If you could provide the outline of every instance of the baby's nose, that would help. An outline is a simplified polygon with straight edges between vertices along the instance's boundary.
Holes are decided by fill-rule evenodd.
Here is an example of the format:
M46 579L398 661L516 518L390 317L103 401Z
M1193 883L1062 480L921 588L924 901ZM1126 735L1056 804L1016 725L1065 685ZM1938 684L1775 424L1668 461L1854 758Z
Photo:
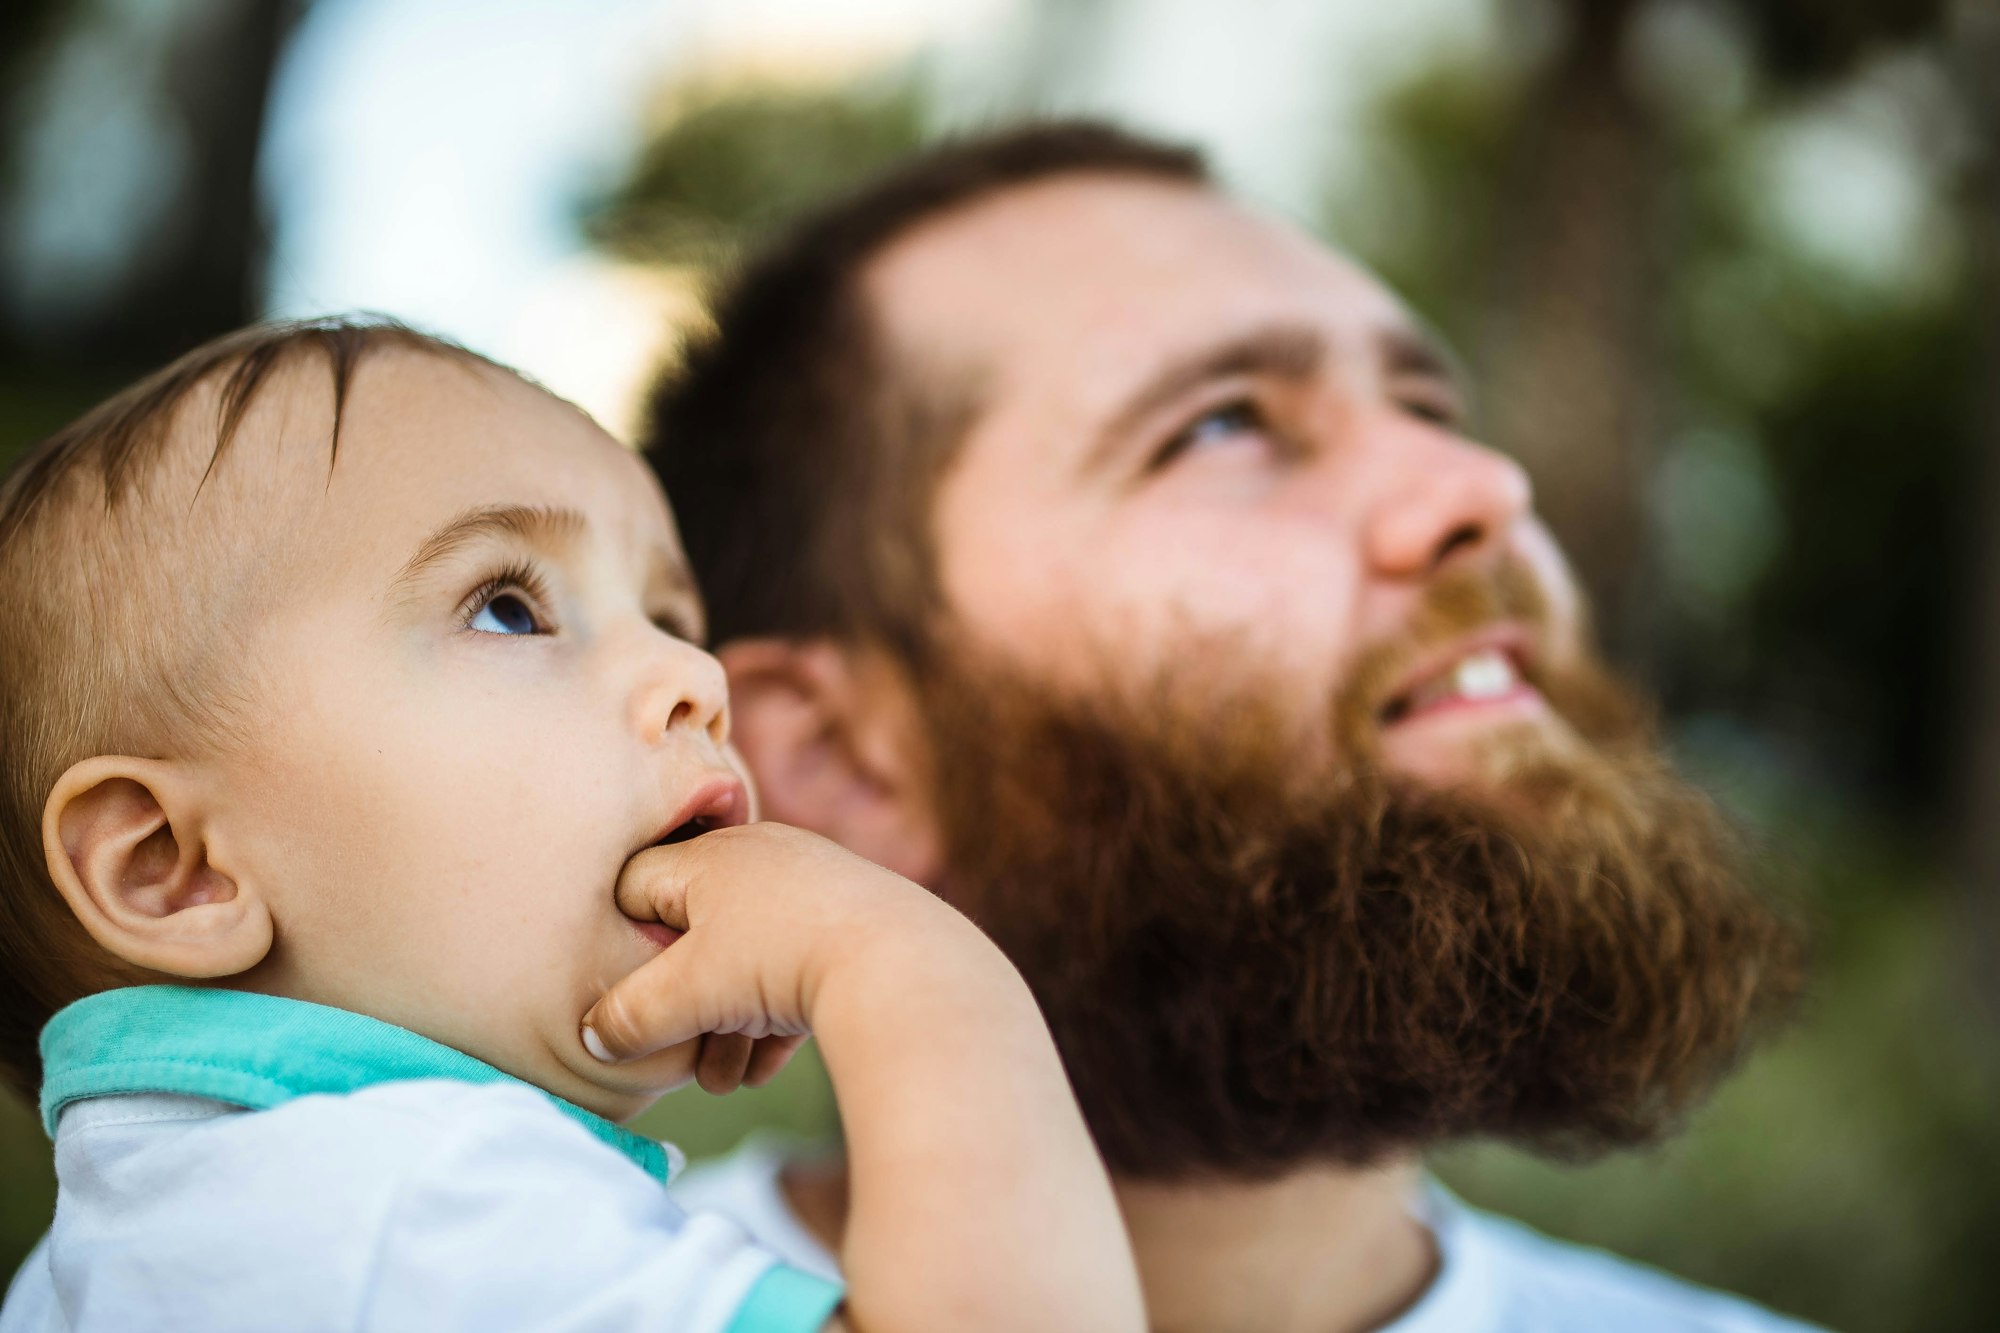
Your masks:
M651 652L634 700L634 727L641 740L651 745L700 730L717 749L726 744L729 732L727 679L719 660L694 645L662 634Z

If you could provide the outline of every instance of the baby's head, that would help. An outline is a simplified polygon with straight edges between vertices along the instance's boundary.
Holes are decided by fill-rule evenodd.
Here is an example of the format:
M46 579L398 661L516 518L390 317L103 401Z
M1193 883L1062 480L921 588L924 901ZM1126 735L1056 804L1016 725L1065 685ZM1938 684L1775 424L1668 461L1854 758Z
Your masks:
M213 343L111 400L28 454L0 490L0 931L0 1059L21 1083L33 1083L35 1031L62 1004L110 986L180 980L263 991L359 1011L418 1031L618 1119L692 1072L691 1045L617 1068L596 1063L579 1044L578 1020L608 985L657 953L668 933L622 915L612 889L627 859L690 821L741 822L748 800L728 739L724 674L700 646L703 616L664 500L646 467L573 407L477 356L394 326L328 321L244 331Z

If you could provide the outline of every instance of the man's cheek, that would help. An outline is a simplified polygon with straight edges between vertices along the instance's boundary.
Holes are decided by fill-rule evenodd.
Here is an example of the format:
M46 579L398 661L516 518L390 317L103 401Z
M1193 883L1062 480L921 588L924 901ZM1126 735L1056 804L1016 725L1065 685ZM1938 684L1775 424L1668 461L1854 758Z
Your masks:
M1575 579L1553 536L1539 520L1531 519L1520 524L1513 535L1514 550L1532 574L1545 604L1549 649L1561 659L1576 657L1588 633L1588 614Z

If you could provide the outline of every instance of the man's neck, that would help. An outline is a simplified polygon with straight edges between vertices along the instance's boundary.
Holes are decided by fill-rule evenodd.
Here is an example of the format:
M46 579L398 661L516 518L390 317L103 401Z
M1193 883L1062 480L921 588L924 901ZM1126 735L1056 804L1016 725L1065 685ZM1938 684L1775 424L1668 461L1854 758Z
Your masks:
M1266 1183L1210 1182L1174 1185L1119 1180L1116 1188L1140 1270L1151 1325L1156 1333L1366 1333L1394 1319L1421 1296L1437 1273L1438 1258L1431 1235L1409 1210L1418 1170L1413 1161L1366 1169L1310 1167ZM795 1163L780 1179L791 1211L822 1244L837 1255L846 1202L846 1175L840 1163Z
M1121 1181L1117 1190L1140 1270L1151 1326L1158 1333L1364 1333L1390 1322L1420 1297L1436 1273L1438 1260L1431 1234L1410 1212L1418 1167L1408 1162L1366 1169L1310 1166L1276 1180L1254 1184L1220 1181L1175 1185Z

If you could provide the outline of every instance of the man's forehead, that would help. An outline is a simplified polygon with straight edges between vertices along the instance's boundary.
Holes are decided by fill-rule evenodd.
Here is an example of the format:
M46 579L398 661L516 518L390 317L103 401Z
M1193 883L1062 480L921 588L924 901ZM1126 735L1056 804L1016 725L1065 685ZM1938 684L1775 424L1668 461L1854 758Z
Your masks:
M1412 322L1395 297L1367 272L1288 225L1248 210L1209 188L1136 176L1080 175L1022 186L927 222L891 245L870 264L863 287L891 345L974 368L998 395L1116 382L1156 360L1198 354L1203 344L1271 326L1316 327L1334 352L1368 347L1385 330L1407 329Z

